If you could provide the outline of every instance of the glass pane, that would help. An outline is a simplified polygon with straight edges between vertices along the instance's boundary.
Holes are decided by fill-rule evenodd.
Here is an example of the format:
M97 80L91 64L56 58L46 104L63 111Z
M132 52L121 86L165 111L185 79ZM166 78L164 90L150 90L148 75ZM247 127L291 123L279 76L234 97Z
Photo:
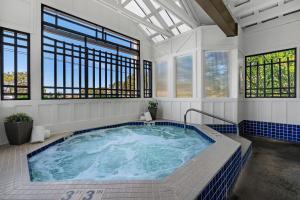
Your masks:
M72 58L68 56L66 56L66 65L65 63L66 68L65 70L66 74L65 75L66 87L72 87Z
M3 58L3 77L4 85L9 85L13 86L14 85L14 81L15 77L14 76L14 64L15 66L14 59L14 47L12 46L8 46L4 45ZM9 93L12 91L6 91ZM9 87L8 89L10 90Z
M80 86L79 81L79 60L80 59L76 58L74 60L74 69L73 73L74 79L74 86L75 88L79 88L79 84Z
M228 52L205 52L205 57L204 88L204 92L206 97L228 97L229 95L228 80L229 57Z
M159 97L167 97L168 93L168 65L167 61L161 61L163 62L158 62L156 68L156 96Z
M58 87L62 87L64 86L63 84L64 68L63 70L64 65L63 60L63 56L61 55L57 55L57 76L56 74L57 78L57 85Z
M46 53L45 52L43 58L45 59L43 60L44 64L43 70L44 86L54 86L54 54Z
M140 17L144 17L146 16L144 12L137 4L134 0L133 0L125 6L126 9L135 14L139 16Z
M185 98L191 98L193 95L193 60L192 55L187 55L189 56L184 56L178 57L175 59L176 63L176 97Z
M18 68L17 69L17 85L20 86L26 86L28 85L27 66L28 68L27 49L25 48L18 48L17 53L18 51L17 64Z

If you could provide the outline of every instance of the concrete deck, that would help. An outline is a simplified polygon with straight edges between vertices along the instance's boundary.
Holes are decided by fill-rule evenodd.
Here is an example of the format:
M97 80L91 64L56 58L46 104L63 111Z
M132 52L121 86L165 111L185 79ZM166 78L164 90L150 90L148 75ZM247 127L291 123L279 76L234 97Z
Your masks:
M267 139L255 137L248 137L246 138L252 141L253 152L251 157L241 174L238 180L231 200L296 200L300 200L300 144L294 144L274 141Z

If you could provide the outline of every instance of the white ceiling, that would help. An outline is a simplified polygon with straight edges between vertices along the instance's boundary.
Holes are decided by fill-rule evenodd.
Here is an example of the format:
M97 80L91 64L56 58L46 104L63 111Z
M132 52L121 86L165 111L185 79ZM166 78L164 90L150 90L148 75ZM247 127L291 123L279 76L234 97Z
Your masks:
M251 27L266 23L274 20L283 19L291 20L289 16L296 13L296 12L300 12L300 0L223 0L240 26L245 29Z
M195 0L96 0L96 1L113 9L134 21L138 24L143 31L152 41L156 43L185 32L195 28L201 25L208 25L215 24L211 18L206 13L198 4ZM279 19L291 20L290 15L300 11L300 0L223 0L226 5L240 27L244 29L262 24Z
M144 32L152 41L156 43L185 32L195 28L201 25L205 25L214 24L214 23L210 18L194 0L97 0L98 2L110 7L115 10L126 16L137 23Z

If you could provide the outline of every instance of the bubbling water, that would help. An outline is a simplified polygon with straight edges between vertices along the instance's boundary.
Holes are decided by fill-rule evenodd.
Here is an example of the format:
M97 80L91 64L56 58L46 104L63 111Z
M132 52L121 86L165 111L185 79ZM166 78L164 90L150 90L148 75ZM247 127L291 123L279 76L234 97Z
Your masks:
M29 165L31 172L31 177L32 181L52 181L75 180L152 180L164 178L204 149L211 143L195 131L191 130L186 131L182 128L173 126L161 126L155 125L153 126L125 126L116 128L97 130L74 136L37 154L29 159Z

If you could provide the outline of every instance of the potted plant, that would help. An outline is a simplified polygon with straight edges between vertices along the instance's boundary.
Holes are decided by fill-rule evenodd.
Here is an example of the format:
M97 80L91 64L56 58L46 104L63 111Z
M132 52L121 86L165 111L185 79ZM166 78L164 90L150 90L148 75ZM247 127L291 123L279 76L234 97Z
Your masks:
M150 113L153 120L157 119L156 118L157 110L158 106L158 102L156 101L149 101L148 106L148 110Z
M6 118L4 123L5 127L6 134L10 145L20 145L29 142L33 125L33 121L31 117L24 113L16 113Z

